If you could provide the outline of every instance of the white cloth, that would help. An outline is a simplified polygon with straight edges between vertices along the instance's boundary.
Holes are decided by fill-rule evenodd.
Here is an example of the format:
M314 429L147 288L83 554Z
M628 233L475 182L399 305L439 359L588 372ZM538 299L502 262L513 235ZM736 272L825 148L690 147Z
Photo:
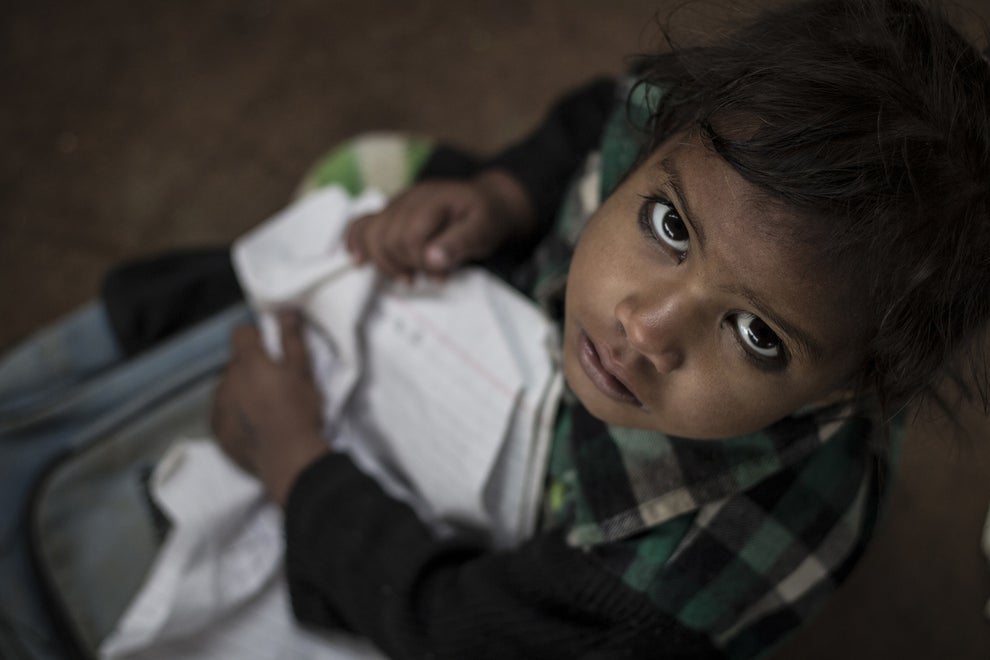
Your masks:
M302 308L310 321L309 345L317 360L324 361L334 355L333 371L318 362L314 370L324 392L328 418L337 418L360 374L363 351L359 347L358 333L377 281L374 268L356 268L344 246L343 228L351 218L379 210L385 203L384 195L371 190L352 200L341 187L330 187L309 195L238 240L233 249L234 265L241 284L252 305L261 315L261 322L269 353L279 355L278 336L272 313L284 308Z
M377 660L383 656L367 642L345 635L319 635L298 626L292 618L282 575L283 540L281 511L265 497L260 485L229 462L212 441L191 441L175 444L155 469L149 489L157 505L175 524L152 567L151 576L100 650L103 657L158 658L283 658L297 660Z

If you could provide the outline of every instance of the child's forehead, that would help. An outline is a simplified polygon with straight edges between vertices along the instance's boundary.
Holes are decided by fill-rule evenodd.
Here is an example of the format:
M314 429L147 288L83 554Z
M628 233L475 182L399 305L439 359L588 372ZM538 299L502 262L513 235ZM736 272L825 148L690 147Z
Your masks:
M825 263L814 263L827 256L818 248L826 243L824 236L835 228L835 223L822 214L790 206L770 192L750 182L736 170L695 130L684 130L661 144L642 162L647 174L644 183L657 189L673 192L681 202L681 210L705 238L716 231L714 219L720 219L727 227L742 230L738 238L760 240L776 248L781 256L797 261L810 268L822 268Z

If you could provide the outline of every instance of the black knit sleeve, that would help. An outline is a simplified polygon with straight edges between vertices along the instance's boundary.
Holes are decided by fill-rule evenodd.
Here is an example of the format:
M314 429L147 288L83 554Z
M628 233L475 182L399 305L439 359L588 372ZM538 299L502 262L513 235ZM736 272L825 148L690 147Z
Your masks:
M598 147L608 116L615 104L616 84L614 80L602 78L587 84L566 95L554 104L541 124L525 138L501 152L483 166L505 168L517 178L528 192L541 224L548 224L552 220L571 178L589 152Z
M463 540L436 540L408 507L388 497L344 455L329 454L307 468L294 485L286 509L286 566L293 611L302 622L320 627L342 627L372 639L391 658L568 658L703 658L715 655L707 639L686 629L596 564L594 556L567 546L556 535L541 535L514 551L495 553Z

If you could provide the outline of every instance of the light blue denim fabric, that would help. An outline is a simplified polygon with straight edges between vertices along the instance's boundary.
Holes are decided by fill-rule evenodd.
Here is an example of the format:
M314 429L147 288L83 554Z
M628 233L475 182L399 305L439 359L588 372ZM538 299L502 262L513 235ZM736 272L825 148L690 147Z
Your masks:
M114 336L102 304L94 302L41 330L3 356L0 362L0 423L35 405L42 406L78 383L120 362L124 356Z
M33 336L0 360L0 568L0 657L60 658L65 656L56 642L31 568L28 541L27 507L31 491L49 465L59 456L78 450L149 413L158 403L183 394L217 376L228 359L228 339L234 327L251 320L246 306L235 306L134 358L126 359L114 338L103 307L96 302Z

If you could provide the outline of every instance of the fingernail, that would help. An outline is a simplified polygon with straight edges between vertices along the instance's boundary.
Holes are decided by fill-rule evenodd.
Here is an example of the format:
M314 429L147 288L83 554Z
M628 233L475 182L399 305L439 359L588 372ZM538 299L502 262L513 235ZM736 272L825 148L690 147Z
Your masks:
M430 267L438 269L444 269L449 267L450 263L450 256L447 251L442 246L432 245L427 248L424 256L426 261Z

